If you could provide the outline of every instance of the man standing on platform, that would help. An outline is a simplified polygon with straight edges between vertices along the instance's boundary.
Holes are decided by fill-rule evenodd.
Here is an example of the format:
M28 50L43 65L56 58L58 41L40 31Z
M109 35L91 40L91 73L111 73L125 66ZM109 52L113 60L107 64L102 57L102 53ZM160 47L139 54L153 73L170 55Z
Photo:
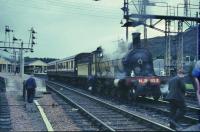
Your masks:
M35 91L37 90L35 90L37 86L36 87L36 82L33 76L33 74L29 77L30 78L26 80L26 87L25 85L27 92L27 97L28 103L33 103L33 100L35 96Z
M176 127L180 126L177 123L184 115L186 111L185 98L185 85L183 81L184 73L185 72L182 69L178 70L177 76L173 77L169 82L169 93L166 98L169 102L170 108L170 126L172 129L176 129Z

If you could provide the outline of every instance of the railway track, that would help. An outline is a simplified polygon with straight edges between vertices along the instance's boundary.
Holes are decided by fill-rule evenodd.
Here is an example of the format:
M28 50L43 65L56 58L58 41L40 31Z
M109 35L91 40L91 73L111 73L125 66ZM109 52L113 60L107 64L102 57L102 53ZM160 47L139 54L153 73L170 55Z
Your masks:
M62 105L62 107L64 110L67 116L71 118L76 127L78 127L78 129L71 130L74 131L99 131L100 129L100 127L94 124L90 121L90 118L86 117L84 116L86 116L83 111L79 110L76 106L70 103L66 103L66 101L61 98L59 97L61 96L57 96L56 93L51 93L51 94L56 101L57 103L58 101L58 105Z
M11 127L11 121L10 114L10 110L8 106L8 103L5 92L6 90L5 83L5 79L2 77L0 77L0 131L10 131Z
M9 131L11 129L11 125L10 112L8 105L7 99L5 93L0 93L0 131Z
M96 95L98 97L106 102L116 105L121 108L124 109L134 112L138 112L138 114L142 113L141 116L147 115L147 118L151 117L150 118L150 119L161 124L165 126L168 126L169 120L169 112L168 108L167 103L166 101L160 101L156 102L149 99L149 101L145 99L145 100L146 101L142 100L138 102L137 103L133 102L132 103L121 100L114 100L108 97L104 97ZM199 108L195 106L188 105L187 107L187 111L186 115L180 123L181 123L182 129L187 128L187 127L198 123L197 115L196 113L198 112ZM75 88L72 86L67 86L82 92L83 93L88 94L90 93L84 90Z
M198 115L197 114L200 109L197 104L197 102L189 102L187 99L186 101L186 105L187 109L186 116L184 118L185 120L189 120L194 123L198 123L198 118L197 120ZM169 113L168 109L167 111L168 107L167 107L169 103L169 102L161 100L159 100L156 102L154 102L152 98L145 98L145 103L152 104L156 106L152 106L156 109L165 109L162 111L166 111L164 112Z
M132 112L125 110L101 100L89 95L80 92L62 85L53 83L48 81L47 86L48 87L59 95L64 99L74 105L80 110L82 111L94 121L92 122L94 122L100 126L101 126L100 130L121 131L129 131L134 130L138 131L161 130L174 131L168 127L165 126L138 115L133 112Z
M143 115L148 115L147 117L151 118L151 119L156 121L166 126L168 126L169 121L169 117L170 113L168 109L168 105L167 102L163 103L159 102L160 101L156 102L152 99L150 103L150 100L146 102L146 99L142 98L141 98L135 102L131 102L117 101L115 100L114 102L123 108L128 110L136 112L143 113ZM181 128L180 126L180 130L184 129L188 127L198 123L198 121L197 117L198 117L197 113L199 109L200 108L192 107L187 108L187 109L187 110L186 114L180 122L179 121ZM109 100L109 99L110 98L106 99Z

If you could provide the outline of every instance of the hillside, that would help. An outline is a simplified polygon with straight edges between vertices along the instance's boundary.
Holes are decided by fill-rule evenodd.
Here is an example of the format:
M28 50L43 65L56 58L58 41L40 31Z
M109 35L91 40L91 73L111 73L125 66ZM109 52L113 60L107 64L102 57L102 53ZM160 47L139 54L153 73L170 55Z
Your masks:
M196 28L191 28L191 29L185 32L183 36L184 52L184 57L187 56L191 56L191 60L193 60L196 56L196 45L197 37ZM162 58L164 57L165 49L165 37L154 37L156 38L152 38L148 39L148 48L153 55L154 58ZM177 36L172 36L171 39L171 53L174 59L175 56L176 58L177 40Z

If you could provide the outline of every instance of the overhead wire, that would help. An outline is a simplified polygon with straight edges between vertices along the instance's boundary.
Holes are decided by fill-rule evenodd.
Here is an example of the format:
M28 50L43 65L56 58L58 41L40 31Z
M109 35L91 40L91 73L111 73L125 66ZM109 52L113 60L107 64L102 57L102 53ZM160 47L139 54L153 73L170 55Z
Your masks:
M53 3L55 3L63 5L70 5L71 6L80 8L85 9L92 9L93 7L93 11L95 9L96 11L96 9L100 11L104 11L112 13L119 11L119 9L113 9L113 7L105 7L105 5L103 9L102 7L89 4L85 5L87 4L82 5L82 3L67 2L66 1L60 2L59 1L61 0L56 1L52 0L45 0Z
M74 2L74 1L69 1L69 0L57 0L57 1L63 2L63 3L71 3L71 4L78 5L78 4L81 4L81 6L89 6L89 5L95 5L95 4L91 4L92 2L91 3L86 3L85 2L83 3L83 2ZM104 7L106 7L106 8L113 8L113 6L108 6L104 4ZM124 2L122 1L122 2ZM124 4L122 3L122 4ZM97 2L96 2L97 3Z
M85 13L87 12L82 12L84 11L79 9L81 8L75 8L73 9L77 9L77 11L83 11L81 12L76 12L76 10L75 11L71 10L63 10L63 9L65 6L57 5L53 5L52 3L49 5L47 6L51 6L50 5L54 7L52 8L50 8L54 10L54 12L61 13L66 13L64 12L71 13L79 15L86 15L88 16L99 17L113 19L118 19L119 21L119 18L112 16L114 15L110 16L107 16L109 15L107 12L107 15L101 15L97 15L98 12L95 12L95 10L92 12L89 10L86 9L85 11L89 11L91 12ZM32 3L32 4L30 3L30 4L23 2L24 3L19 2L21 3L17 2L16 4L16 1L7 1L10 6L11 2L14 2L11 4L18 5L24 7L24 8L29 7L34 9L47 10L49 11L49 8L43 6L43 7L40 6L39 8L39 6ZM72 8L74 7L72 6L66 6L67 7ZM23 1L25 0L20 0ZM27 1L29 2L31 1ZM101 13L103 13L102 11Z
M116 18L112 18L98 15L91 15L93 14L90 15L82 13L78 13L70 12L70 14L62 13L63 14L66 16L73 16L71 15L75 16L73 15L79 15L84 16L82 15L86 16L93 17L100 19L105 19L103 20L108 19L110 20L108 21L115 21L116 23L116 20L120 20ZM31 8L36 9L43 10L44 11L48 11L44 8L31 7ZM13 5L11 6L10 4L9 8L11 8L16 9L13 7L17 7ZM24 15L26 15L30 17L30 15L26 14ZM101 23L103 22L105 21L101 21ZM82 19L85 17L80 18ZM21 7L23 7L22 5ZM9 14L8 12L7 14ZM48 12L49 14L49 11Z

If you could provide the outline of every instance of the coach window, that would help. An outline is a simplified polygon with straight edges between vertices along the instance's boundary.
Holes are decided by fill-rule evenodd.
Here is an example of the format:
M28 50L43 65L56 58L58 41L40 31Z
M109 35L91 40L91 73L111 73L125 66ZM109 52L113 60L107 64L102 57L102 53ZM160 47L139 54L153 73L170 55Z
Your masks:
M73 69L73 61L71 61L71 69Z
M66 68L65 67L64 63L62 63L62 69Z
M68 69L70 69L70 64L68 60L67 64L68 62Z
M67 69L67 62L65 62L65 69Z

